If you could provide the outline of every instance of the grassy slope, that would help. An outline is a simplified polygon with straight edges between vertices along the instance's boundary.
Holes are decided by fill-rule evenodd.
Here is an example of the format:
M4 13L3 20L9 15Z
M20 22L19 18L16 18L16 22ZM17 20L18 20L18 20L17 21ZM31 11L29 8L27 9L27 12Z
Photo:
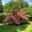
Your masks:
M32 22L29 22L31 23L27 25L27 24L17 26L15 25L9 25L5 28L2 26L0 26L0 32L32 32Z

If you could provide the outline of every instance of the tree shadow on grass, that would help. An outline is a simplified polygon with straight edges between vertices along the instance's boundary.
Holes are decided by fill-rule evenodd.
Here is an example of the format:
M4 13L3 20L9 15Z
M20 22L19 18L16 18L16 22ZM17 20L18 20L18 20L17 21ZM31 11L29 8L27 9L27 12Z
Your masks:
M11 25L7 25L12 27L9 27L14 30L14 31L18 29L20 30L20 31L25 29L28 25L28 23L26 24L27 23L23 24L25 23L18 25L13 24Z
M18 25L12 24L8 24L10 25L6 26L6 28L3 28L3 26L0 26L0 32L18 32L17 29L21 30L20 31L24 30L27 26L29 24L21 24L17 26Z

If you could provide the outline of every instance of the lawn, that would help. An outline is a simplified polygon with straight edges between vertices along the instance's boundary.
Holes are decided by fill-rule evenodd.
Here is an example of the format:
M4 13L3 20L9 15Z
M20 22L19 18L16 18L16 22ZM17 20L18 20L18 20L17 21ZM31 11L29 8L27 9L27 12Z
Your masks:
M7 27L5 28L2 26L0 26L0 32L32 32L32 22L29 23L31 24L24 24L17 26L12 24L12 25L5 26Z

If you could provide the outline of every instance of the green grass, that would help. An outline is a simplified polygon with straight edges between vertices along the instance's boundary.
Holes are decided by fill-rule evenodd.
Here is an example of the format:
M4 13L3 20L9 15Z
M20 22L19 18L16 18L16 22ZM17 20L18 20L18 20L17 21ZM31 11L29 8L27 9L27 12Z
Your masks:
M4 26L0 26L0 32L22 32L20 31L24 32L22 31L27 32L32 32L32 22L29 24L25 24L17 26L15 25L9 25L4 28Z
M5 29L3 26L0 26L0 32L18 32L17 29L22 30L27 26L25 25L18 25L20 26L12 25L8 25L8 27L7 25Z

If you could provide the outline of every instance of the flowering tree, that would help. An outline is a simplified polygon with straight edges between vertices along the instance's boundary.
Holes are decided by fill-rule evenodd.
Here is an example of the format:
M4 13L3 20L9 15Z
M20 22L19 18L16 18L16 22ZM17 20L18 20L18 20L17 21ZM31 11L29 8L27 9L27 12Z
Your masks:
M20 22L27 22L28 18L25 13L24 11L17 11L15 14L15 11L13 11L11 12L10 13L4 20L4 22L8 23L11 22L12 22L16 24L20 24Z

